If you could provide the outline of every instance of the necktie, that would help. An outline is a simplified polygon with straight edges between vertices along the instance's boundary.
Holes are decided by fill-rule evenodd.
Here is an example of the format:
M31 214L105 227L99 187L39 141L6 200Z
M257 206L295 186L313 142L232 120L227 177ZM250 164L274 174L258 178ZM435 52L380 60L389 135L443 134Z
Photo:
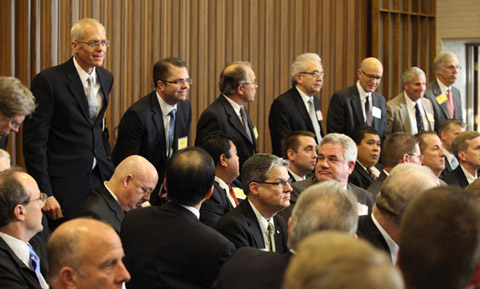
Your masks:
M237 199L233 189L229 184L228 186L230 195L231 195L237 207L239 204L239 203L238 199Z
M447 106L450 114L450 118L453 120L455 115L454 110L453 98L450 87L449 89L448 87L447 92Z
M453 157L451 162L452 170L455 170L458 166L458 162L456 158L457 157Z
M424 126L423 119L419 108L418 103L415 103L415 114L417 126L417 133L425 131Z
M377 179L376 175L374 174L372 169L370 167L366 168L367 170L367 172L374 181Z
M168 141L169 139L167 150L167 158L169 158L171 157L171 153L169 152L173 151L173 147L171 146L173 145L174 131L175 123L176 109L172 109L169 113L170 118L168 126Z
M40 269L40 260L38 256L30 245L31 244L27 244L29 249L30 255L29 257L30 261L30 266L31 268L35 273L40 284L42 283L41 281L42 279Z
M251 133L249 128L247 119L245 109L242 105L240 108L240 113L245 130L248 137L251 142L252 142L252 138Z
M276 252L275 240L274 235L275 234L274 227L272 223L268 222L268 230L270 245L270 251L272 252Z
M313 97L310 97L309 101L308 99L309 107L309 116L312 122L315 133L317 139L317 143L320 143L321 139L322 139L320 131L320 129L314 105Z
M365 111L366 121L366 125L371 126L372 126L372 117L370 107L370 94L368 94L366 95L365 104Z
M89 76L87 80L87 98L89 105L89 113L90 119L92 123L95 121L97 113L98 105L98 103L94 90L93 76Z

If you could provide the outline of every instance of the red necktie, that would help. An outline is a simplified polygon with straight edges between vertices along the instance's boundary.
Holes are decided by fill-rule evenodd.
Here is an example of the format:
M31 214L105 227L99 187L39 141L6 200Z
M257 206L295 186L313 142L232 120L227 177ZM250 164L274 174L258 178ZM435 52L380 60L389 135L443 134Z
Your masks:
M228 186L230 195L231 195L234 201L237 206L239 205L239 203L238 199L237 199L233 189L229 184Z
M447 92L447 105L450 115L451 119L454 119L454 109L453 98L450 87L449 89L448 87Z
M377 177L376 176L373 172L374 171L370 168L366 168L368 173L372 178L374 181L375 181Z

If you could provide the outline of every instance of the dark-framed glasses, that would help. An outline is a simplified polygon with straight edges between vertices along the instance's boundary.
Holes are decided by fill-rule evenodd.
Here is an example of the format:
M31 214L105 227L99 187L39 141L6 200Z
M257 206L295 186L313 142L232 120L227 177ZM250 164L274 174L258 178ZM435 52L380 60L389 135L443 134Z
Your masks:
M383 79L383 77L381 76L371 74L367 74L363 69L361 69L362 73L367 77L371 79L377 80L379 81Z
M189 78L185 79L180 79L173 81L164 80L160 79L158 80L165 82L165 83L169 83L173 84L182 85L182 86L186 83L188 83L190 86L193 82L193 80Z
M318 78L320 76L325 77L325 73L323 72L324 71L320 72L316 70L315 70L311 72L300 72L297 74L306 74L310 75L315 78Z
M109 47L109 46L111 42L110 40L100 40L102 41L96 40L92 40L87 42L75 40L78 43L84 44L89 45L87 46L94 48L92 47L104 46Z
M40 193L40 196L38 198L30 200L28 200L22 203L23 205L27 205L32 202L40 200L41 201L44 203L45 203L48 196L44 193Z
M283 180L275 182L264 182L254 181L257 183L262 184L266 184L280 186L283 188L286 187L287 184L291 185L293 181L292 177L287 180Z

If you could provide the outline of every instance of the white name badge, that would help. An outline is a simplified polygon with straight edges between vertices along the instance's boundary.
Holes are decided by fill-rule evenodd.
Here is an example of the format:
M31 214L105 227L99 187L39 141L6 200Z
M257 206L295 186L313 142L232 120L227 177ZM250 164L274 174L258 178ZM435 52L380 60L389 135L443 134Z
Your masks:
M372 109L372 116L378 119L381 119L381 109L380 109L377 107L373 106Z

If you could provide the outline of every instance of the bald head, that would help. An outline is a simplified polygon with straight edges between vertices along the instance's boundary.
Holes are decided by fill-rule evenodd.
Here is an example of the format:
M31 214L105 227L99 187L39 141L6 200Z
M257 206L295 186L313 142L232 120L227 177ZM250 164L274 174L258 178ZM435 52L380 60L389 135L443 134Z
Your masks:
M219 87L222 93L241 105L245 103L254 101L254 97L256 90L256 77L251 65L249 62L241 61L237 61L225 67L220 76Z
M360 64L360 67L357 72L360 84L366 93L374 92L379 85L383 76L383 65L378 59L373 57L369 57L364 59Z

